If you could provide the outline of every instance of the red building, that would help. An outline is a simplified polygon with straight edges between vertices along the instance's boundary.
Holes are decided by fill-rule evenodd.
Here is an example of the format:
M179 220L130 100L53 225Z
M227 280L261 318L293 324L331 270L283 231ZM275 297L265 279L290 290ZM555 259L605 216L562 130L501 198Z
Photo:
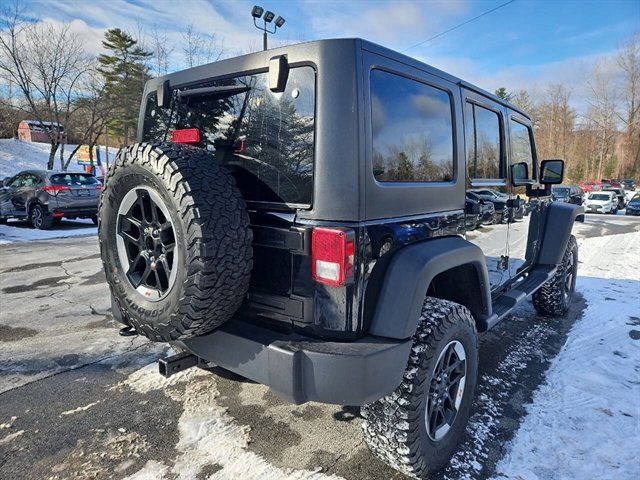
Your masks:
M27 142L50 143L50 137L49 132L52 127L60 132L61 142L66 143L66 134L63 126L55 122L41 122L34 120L22 120L18 126L18 139Z

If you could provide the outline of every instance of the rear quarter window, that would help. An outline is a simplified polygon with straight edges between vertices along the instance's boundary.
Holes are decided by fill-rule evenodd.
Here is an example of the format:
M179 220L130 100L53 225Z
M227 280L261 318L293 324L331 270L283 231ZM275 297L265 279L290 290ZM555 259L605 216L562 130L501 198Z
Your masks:
M382 70L371 70L371 104L373 173L378 182L448 182L453 179L454 171L453 155L454 151L451 99L447 92L438 88Z

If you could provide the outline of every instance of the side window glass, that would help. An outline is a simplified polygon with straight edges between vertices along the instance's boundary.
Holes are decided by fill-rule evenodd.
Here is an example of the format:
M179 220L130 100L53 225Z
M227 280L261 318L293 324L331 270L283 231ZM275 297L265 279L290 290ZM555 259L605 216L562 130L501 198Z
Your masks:
M11 181L10 185L12 188L16 188L23 185L23 181L24 177L23 175L21 175L14 177L15 178Z
M24 177L24 186L29 187L33 187L37 185L38 183L38 177L32 174L29 174Z
M495 112L474 104L466 103L466 112L467 120L466 125L467 163L469 179L498 179L502 178L500 166L501 152L500 123L499 115Z
M530 177L531 179L533 176L533 158L531 140L530 129L526 126L512 119L510 123L511 155L511 163L513 164L522 162L527 163Z
M450 97L446 91L422 83L380 70L372 70L371 75L371 104L373 159L373 172L376 179L381 182L447 182L453 179L454 172L453 151L454 153L452 110Z

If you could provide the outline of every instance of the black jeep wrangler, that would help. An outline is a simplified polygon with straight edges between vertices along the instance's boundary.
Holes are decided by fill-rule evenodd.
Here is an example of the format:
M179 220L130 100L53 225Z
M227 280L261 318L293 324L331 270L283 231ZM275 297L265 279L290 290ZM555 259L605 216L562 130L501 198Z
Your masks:
M228 59L150 80L146 85L139 123L139 142L121 151L109 172L101 199L99 241L116 317L153 341L171 342L181 353L161 361L160 369L166 376L194 365L217 365L265 385L294 404L313 401L362 407L364 437L375 455L402 472L421 477L441 468L453 454L469 416L478 370L478 332L487 331L530 295L538 312L556 316L567 312L576 281L577 243L571 232L574 221L585 218L580 206L551 202L551 185L563 181L563 161L538 161L530 118L517 108L457 78L401 54L356 38L310 42ZM514 212L521 208L524 194L535 200L530 216L504 224L486 225L466 234L465 219L479 206L464 201L466 190L492 190Z

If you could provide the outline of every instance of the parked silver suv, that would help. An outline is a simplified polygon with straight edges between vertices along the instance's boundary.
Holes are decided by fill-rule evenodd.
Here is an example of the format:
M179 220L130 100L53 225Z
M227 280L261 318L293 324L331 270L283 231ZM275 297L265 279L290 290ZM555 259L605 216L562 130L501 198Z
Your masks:
M36 170L27 170L4 180L0 194L0 223L6 223L7 219L12 218L30 219L34 227L40 229L48 229L52 227L55 221L64 217L69 218L90 218L97 224L97 216L98 203L102 184L91 174L80 172L63 172Z

